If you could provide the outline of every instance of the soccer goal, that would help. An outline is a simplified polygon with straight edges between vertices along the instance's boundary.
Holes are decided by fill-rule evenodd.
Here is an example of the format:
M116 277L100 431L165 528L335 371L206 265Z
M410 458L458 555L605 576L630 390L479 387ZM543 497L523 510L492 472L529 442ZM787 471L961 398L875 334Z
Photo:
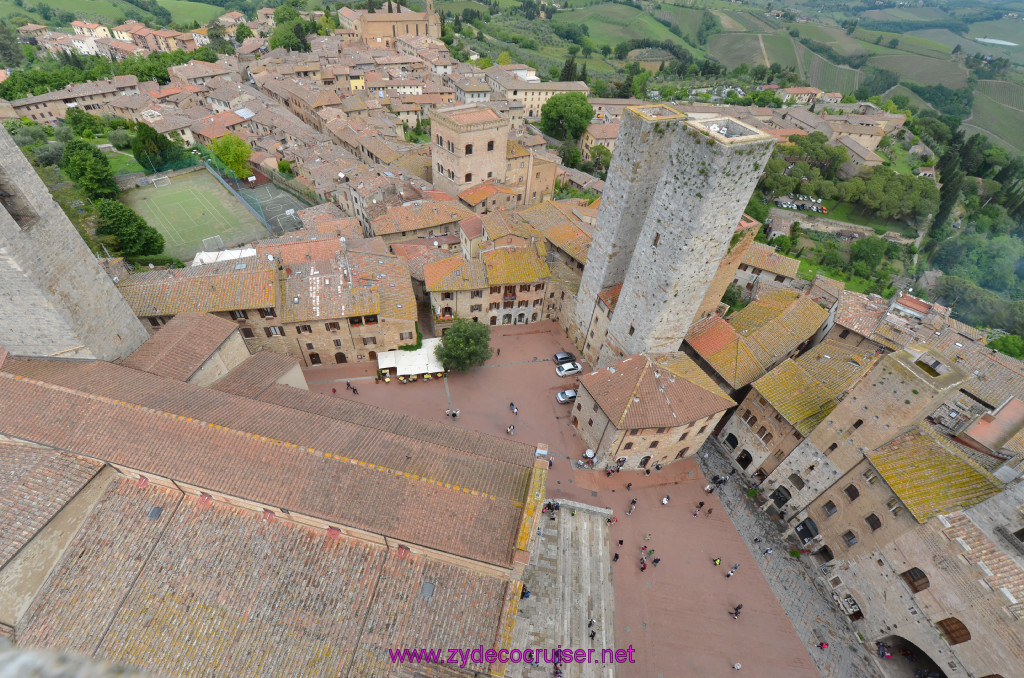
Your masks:
M219 250L224 248L224 243L221 235L215 235L210 237L204 238L202 242L204 251L210 251Z
M171 182L169 177L165 175L160 176L154 176L152 179L152 185L157 188L160 188L169 186Z

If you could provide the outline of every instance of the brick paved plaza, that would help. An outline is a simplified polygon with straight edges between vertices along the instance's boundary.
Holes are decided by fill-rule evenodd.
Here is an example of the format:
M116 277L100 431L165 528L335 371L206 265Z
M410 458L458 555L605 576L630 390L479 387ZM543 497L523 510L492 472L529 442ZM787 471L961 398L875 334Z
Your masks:
M491 346L502 351L481 368L443 380L411 384L374 384L374 365L338 365L304 370L311 389L328 393L337 388L337 397L354 398L390 409L442 421L450 405L462 412L455 426L503 436L508 425L514 423L517 440L548 445L553 461L546 490L550 499L576 501L612 510L619 521L606 529L608 543L600 549L571 547L572 535L594 535L594 529L554 531L546 524L537 560L547 555L547 570L559 571L550 560L557 557L563 573L581 553L620 554L620 560L610 566L614 595L614 646L635 646L637 663L619 666L616 675L626 678L689 676L710 678L750 673L766 678L808 678L819 675L860 677L859 665L841 661L846 674L824 670L841 668L811 644L812 634L797 633L759 567L766 561L774 579L790 557L775 543L775 553L765 559L749 528L742 537L717 496L704 494L705 476L693 458L650 473L620 473L609 478L602 472L573 470L572 462L582 457L583 447L568 422L570 406L556 404L554 393L575 385L574 379L558 379L549 357L558 350L575 350L553 322L493 329ZM589 612L580 605L551 625L550 645L590 647L586 628ZM639 569L640 548L645 545L663 560L643 573ZM734 512L746 504L738 500L738 489L726 486L727 502ZM691 517L697 502L704 500L713 514ZM566 675L592 676L607 675L599 667ZM813 587L789 591L801 595L819 595ZM742 603L740 618L734 620L728 610ZM347 379L360 391L356 397L344 388ZM632 516L626 515L632 496L639 500ZM730 580L724 576L735 562L741 566ZM799 610L811 601L799 600L786 607ZM831 643L841 641L836 630L826 638ZM560 521L572 521L571 512L561 511ZM511 401L520 409L517 417L508 410ZM672 498L666 507L659 502L666 494ZM530 605L540 606L538 590ZM590 592L588 600L600 599L598 592ZM723 560L719 567L712 565L715 556ZM576 516L593 524L593 516ZM738 661L743 667L739 673L732 668ZM828 608L824 599L814 609ZM590 563L588 572L602 569Z

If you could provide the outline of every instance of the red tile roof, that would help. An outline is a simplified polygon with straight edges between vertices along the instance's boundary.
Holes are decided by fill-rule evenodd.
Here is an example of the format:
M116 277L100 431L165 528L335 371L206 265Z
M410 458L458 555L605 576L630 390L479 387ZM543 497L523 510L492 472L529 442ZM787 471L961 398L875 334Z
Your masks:
M276 406L96 361L8 360L0 377L0 433L200 487L309 516L501 566L510 566L527 497L534 456L533 447L408 417L284 386L270 387L261 398L275 393Z
M184 313L177 315L122 362L124 366L183 381L188 380L228 338L238 327L232 322L207 314Z
M298 366L298 362L295 358L263 349L252 355L214 383L211 388L222 392L249 398L257 398L287 373Z

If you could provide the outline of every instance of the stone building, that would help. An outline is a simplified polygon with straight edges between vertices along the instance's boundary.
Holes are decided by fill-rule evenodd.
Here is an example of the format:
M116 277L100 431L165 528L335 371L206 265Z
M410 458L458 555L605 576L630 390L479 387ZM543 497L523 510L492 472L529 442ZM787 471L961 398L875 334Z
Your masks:
M491 98L501 98L522 103L525 117L531 119L539 118L544 104L554 95L575 92L586 95L590 92L588 85L581 81L551 81L543 82L537 77L534 69L521 64L512 65L496 65L484 70L486 81L493 93Z
M490 179L504 181L509 121L487 106L471 104L430 111L432 141L433 185L454 197L464 190Z
M778 253L773 246L755 242L750 247L737 269L733 282L749 293L761 282L773 282L785 285L797 279L798 275L799 260Z
M722 416L735 403L694 362L681 352L668 353L647 353L631 356L614 364L581 376L571 422L583 441L595 452L595 469L647 469L695 454Z
M746 203L774 143L772 137L729 118L694 120L665 104L626 108L616 144L616 161L610 170L576 307L572 340L582 348L601 292L621 284L619 311L612 317L598 365L606 365L624 356L647 351L677 351L727 251Z
M590 124L584 132L580 139L579 144L582 160L591 160L591 151L595 146L602 145L610 151L614 151L615 143L619 133L619 123L611 123L606 122Z
M7 132L0 131L0 254L0 345L13 355L112 360L126 357L148 338L146 330L123 299L79 234Z
M767 477L794 448L820 424L844 397L848 389L867 373L876 359L872 352L863 353L828 340L795 359L789 359L754 382L747 394L717 436L732 453L739 467L759 480Z
M735 279L735 274L748 252L762 225L747 214L743 214L730 242L726 253L719 262L718 267L712 280L707 289L694 317L694 323L713 314L719 313L722 308L721 299ZM724 309L723 313L729 309Z
M435 200L425 200L387 207L380 216L369 220L369 234L374 237L379 237L388 245L398 242L413 240L420 238L456 234L458 230L458 222L470 215L470 211L463 206L453 201Z
M440 39L440 19L433 7L433 0L427 0L426 12L415 12L406 7L399 6L397 11L389 12L387 7L382 7L375 11L363 11L358 16L358 33L363 43L370 47L393 48L398 37L409 36L427 36Z

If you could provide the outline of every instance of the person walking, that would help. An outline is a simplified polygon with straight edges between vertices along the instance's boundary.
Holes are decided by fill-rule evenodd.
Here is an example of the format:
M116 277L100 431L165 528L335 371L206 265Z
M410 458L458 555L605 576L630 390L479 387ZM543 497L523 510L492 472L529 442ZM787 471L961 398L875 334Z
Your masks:
M661 560L661 558L659 557L655 557L654 559L653 557L652 564L655 566L657 566Z
M698 511L699 510L703 509L705 502L701 501L700 501L697 506Z
M731 567L732 572L733 571L735 571L739 569L740 568L740 564L738 562Z
M742 604L738 604L730 613L734 619L738 619L738 617L741 613L743 606Z
M648 533L645 538L645 540L650 540L652 536L652 533Z
M352 387L352 391L354 395L358 395L358 390L356 387Z
M500 356L501 350L500 348L497 348L496 355L499 356Z
M692 517L695 518L700 514L700 509L697 509L693 512Z
M336 388L332 388L332 395L336 395Z
M670 496L668 495L667 495L663 498L662 503L663 505L667 505L668 504L670 500Z
M351 383L352 382L348 381L346 383L346 390L351 390L352 388Z
M613 558L613 562L617 562L619 558L619 553L615 553Z
M511 435L512 433L512 425L508 426L506 430L507 434Z
M713 559L713 564L716 566L720 565L722 559L717 557Z
M730 570L725 576L727 579L732 577L733 576L735 572L734 570Z
M589 635L590 639L592 640L594 639L596 635L596 631L594 631L592 630Z
M518 408L516 408L514 407L512 411L513 411L513 414L517 416L518 414Z
M631 490L632 484L633 483L629 482L626 487L627 491L629 491Z
M706 517L710 518L711 514L712 516L713 508L710 508L707 510Z
M770 547L769 547L764 550L763 554L767 556L773 553L773 549Z
M510 410L514 410L516 409L514 403L515 402L510 402L510 406L509 404Z
M738 662L733 665L733 669L738 671L739 670L743 667L742 666L740 662L739 664Z
M828 648L829 646L827 642L822 642L817 645L818 649L824 650Z

